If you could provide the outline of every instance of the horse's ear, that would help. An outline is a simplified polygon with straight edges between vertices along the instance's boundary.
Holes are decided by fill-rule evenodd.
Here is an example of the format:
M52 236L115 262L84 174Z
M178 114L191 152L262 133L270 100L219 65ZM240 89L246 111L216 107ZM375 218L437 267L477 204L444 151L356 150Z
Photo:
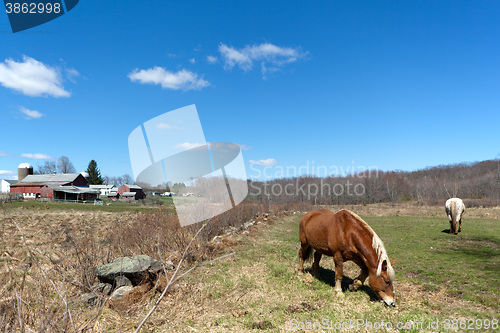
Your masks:
M383 260L381 268L382 268L382 271L387 271L387 260Z
M394 260L390 261L391 265L395 265L394 264L396 261L396 259L392 259Z

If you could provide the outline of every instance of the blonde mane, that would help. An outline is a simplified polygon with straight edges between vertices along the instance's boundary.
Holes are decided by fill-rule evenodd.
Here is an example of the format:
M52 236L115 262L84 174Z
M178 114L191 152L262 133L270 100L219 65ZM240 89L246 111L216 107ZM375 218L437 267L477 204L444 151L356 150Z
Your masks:
M393 268L389 260L386 250L382 241L370 226L360 217L355 213L351 211L347 210L356 220L366 228L372 236L372 247L375 251L377 255L378 259L378 264L376 276L380 276L382 268L382 264L385 259L387 263L387 271L391 280L394 281L395 277L395 273Z

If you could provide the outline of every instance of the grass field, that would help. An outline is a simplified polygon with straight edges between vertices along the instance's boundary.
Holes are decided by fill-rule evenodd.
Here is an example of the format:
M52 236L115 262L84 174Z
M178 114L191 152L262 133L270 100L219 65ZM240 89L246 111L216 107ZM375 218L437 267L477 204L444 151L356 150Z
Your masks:
M110 201L103 199L104 205L96 205L92 202L85 203L67 202L51 202L29 201L21 201L8 203L4 204L6 208L11 209L21 208L30 210L57 211L67 211L71 210L78 211L126 212L129 211L146 212L154 210L160 204L173 207L173 203L171 198L159 198L158 200L148 202L151 204L145 204L140 201L130 203L118 201Z
M374 295L367 285L357 292L346 292L342 298L336 298L333 289L334 282L333 259L322 257L320 279L313 278L310 274L298 275L296 270L298 262L298 216L288 216L271 225L260 227L248 236L239 235L234 250L247 251L199 270L182 283L181 291L171 296L154 317L148 328L157 333L164 330L185 331L244 332L257 328L264 328L270 331L286 331L315 323L311 331L334 331L342 325L361 325L353 327L344 326L346 332L364 331L364 324L390 323L394 331L414 332L445 332L456 327L460 331L466 328L482 331L499 320L500 286L500 221L489 219L464 219L462 234L457 236L442 232L450 226L445 218L419 217L363 217L373 228L385 243L390 259L396 259L396 308L390 308L374 300ZM358 273L358 267L349 262L345 267L344 289Z
M269 217L267 221L260 217L262 223L251 226L249 232L226 235L214 251L220 255L236 252L235 255L197 269L178 282L146 323L144 332L245 332L262 330L276 332L295 330L308 332L335 331L355 332L384 323L384 328L375 331L434 332L465 331L467 327L481 333L488 326L497 328L500 317L500 220L482 216L496 216L497 209L469 211L462 224L463 232L457 236L446 233L449 224L441 207L413 207L418 217L411 217L411 207L353 206L384 241L390 259L396 259L395 272L396 308L390 308L377 301L367 284L356 292L347 292L347 286L360 270L352 262L344 265L344 297L337 297L333 290L334 280L333 259L323 256L319 278L297 273L299 244L298 225L301 214ZM82 303L78 298L85 288L79 286L86 270L107 262L123 251L141 254L144 250L141 238L133 238L146 230L138 230L146 224L151 228L154 221L143 218L152 206L119 204L108 206L96 206L89 204L45 203L4 204L3 218L0 230L0 314L18 293L26 302L23 308L27 326L36 327L44 312L39 310L58 302L51 286L40 269L46 267L50 276L66 290L69 307L77 328L96 318L91 331L131 331L149 310L154 299L145 298L122 307L105 306L97 319L97 309ZM163 253L164 258L171 259L177 264L176 253ZM198 262L191 261L181 267L182 272ZM16 221L25 235L20 235L12 221ZM35 253L33 258L29 255L27 245ZM310 272L311 262L306 264L306 271ZM154 247L148 254L155 256ZM58 310L59 319L65 312ZM41 265L32 265L35 259Z

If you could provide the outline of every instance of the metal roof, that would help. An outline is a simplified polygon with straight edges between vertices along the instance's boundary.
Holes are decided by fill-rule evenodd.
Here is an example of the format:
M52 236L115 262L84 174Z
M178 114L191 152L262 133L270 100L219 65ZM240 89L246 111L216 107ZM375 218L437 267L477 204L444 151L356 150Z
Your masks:
M120 196L134 196L137 194L134 192L125 192Z
M90 185L89 184L90 188L101 189L111 189L117 187L114 185Z
M65 174L51 174L33 175L29 175L19 182L19 184L32 183L55 183L53 182L66 183L72 182L81 174L77 173L67 173Z
M7 182L11 185L15 184L19 181L15 180L4 180Z
M88 187L70 186L66 186L56 185L50 184L49 186L55 191L69 193L79 194L86 193L93 194L97 194L100 192L96 189L92 189Z
M142 190L142 188L140 186L136 185L125 184L122 186L127 186L128 188L133 189Z

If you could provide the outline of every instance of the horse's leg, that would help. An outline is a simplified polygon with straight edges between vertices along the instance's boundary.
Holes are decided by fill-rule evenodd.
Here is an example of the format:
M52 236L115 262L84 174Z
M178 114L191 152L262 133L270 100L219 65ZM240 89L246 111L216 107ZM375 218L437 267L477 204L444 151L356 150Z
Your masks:
M334 290L338 296L343 295L342 291L341 284L343 277L343 259L342 255L340 251L336 251L334 255L335 269L335 285Z
M299 259L300 259L298 271L303 273L304 271L304 261L307 260L310 251L312 251L312 249L307 245L301 244L301 248L299 250Z
M312 275L316 277L319 277L319 263L321 259L322 255L322 254L317 251L315 251L314 256L314 261L312 267Z
M349 290L354 291L358 290L364 283L369 274L369 273L368 269L366 265L360 258L353 260L361 269L360 275L354 279L353 283L349 286Z

